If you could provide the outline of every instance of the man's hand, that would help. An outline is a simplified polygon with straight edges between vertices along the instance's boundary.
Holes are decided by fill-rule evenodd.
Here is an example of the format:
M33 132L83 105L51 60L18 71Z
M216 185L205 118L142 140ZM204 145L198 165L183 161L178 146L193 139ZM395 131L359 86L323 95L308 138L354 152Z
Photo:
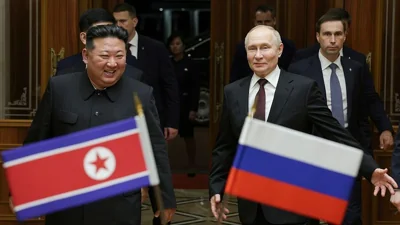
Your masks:
M384 197L386 193L386 189L390 190L389 191L392 195L395 194L394 188L398 188L398 186L394 179L387 174L388 170L387 168L385 169L381 169L379 168L374 171L371 178L371 182L375 187L374 191L374 195L375 197L378 193L380 189L381 191L381 196Z
M397 209L399 212L400 210L400 192L398 191L397 190L395 194L391 196L390 201Z
M178 130L173 128L167 127L165 128L164 129L164 138L168 141L169 141L173 139L177 136Z
M161 224L163 224L163 222L171 222L174 215L176 211L176 209L164 209L164 218L161 218ZM159 210L155 212L154 217L158 218L160 216L160 212ZM163 219L165 220L167 221L163 221Z
M384 150L387 150L393 146L393 136L391 132L387 130L385 131L383 131L380 136L380 148Z
M211 210L215 218L219 221L226 220L227 216L225 215L229 213L229 210L226 208L222 206L221 200L221 196L218 194L217 194L213 196L210 201L211 205ZM222 216L222 218L219 217ZM224 211L221 211L222 210Z
M141 203L143 203L147 199L149 195L148 193L148 189L146 186L145 188L141 188Z

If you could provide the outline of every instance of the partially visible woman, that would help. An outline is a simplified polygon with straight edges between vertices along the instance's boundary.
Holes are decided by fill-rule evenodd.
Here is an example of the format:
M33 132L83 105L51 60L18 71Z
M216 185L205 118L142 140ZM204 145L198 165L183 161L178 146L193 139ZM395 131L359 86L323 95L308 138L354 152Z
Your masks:
M179 134L184 140L188 157L188 168L192 169L196 168L196 145L194 137L194 122L197 114L200 90L200 80L198 71L195 67L195 63L187 56L186 57L184 50L185 50L184 37L180 34L177 33L170 36L167 41L172 57L171 59L173 64L178 81L180 93L180 115Z

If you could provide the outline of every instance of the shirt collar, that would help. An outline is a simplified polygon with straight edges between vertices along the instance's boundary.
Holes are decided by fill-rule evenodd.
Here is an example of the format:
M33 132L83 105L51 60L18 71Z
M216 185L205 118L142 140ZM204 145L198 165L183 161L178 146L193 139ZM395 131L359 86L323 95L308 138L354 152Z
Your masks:
M96 93L100 92L107 96L110 101L115 102L121 92L124 76L121 76L120 80L117 83L110 87L106 88L102 90L97 90L93 85L90 80L88 76L87 71L86 71L80 76L80 90L82 98L86 101L87 100Z
M132 40L129 41L129 45L130 44L133 46L137 47L138 45L138 34L135 30L135 34Z
M270 83L275 89L276 87L279 79L280 73L280 69L277 65L276 68L269 74L264 78L267 79L268 83ZM254 73L251 80L250 85L250 87L254 87L254 86L258 81L259 79L263 79L259 77Z
M321 63L321 67L322 71L329 67L332 63L332 62L327 59L326 57L322 55L321 50L320 50L318 54L319 59ZM343 70L341 63L341 57L339 56L333 63L335 63L338 67L338 69Z

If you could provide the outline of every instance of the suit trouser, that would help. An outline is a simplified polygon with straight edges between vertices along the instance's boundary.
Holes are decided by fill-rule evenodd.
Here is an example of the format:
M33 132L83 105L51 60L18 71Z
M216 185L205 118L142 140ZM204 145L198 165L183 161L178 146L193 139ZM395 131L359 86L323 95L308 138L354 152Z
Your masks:
M361 188L361 184L362 180L361 179L357 179L354 184L352 191L352 193L350 199L342 225L362 225L362 218L361 220L362 214L362 205L361 194L362 196Z
M254 222L250 224L242 224L245 225L276 225L270 223L265 219L264 214L260 205L258 205L257 209L257 213L256 218ZM301 223L299 224L284 224L287 225L308 225L308 223L304 224L305 223Z

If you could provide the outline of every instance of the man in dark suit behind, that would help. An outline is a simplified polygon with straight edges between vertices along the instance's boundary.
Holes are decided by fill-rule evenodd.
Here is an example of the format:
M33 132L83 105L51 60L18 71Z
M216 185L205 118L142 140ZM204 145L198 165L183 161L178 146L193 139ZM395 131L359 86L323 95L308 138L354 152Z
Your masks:
M115 20L111 13L106 10L102 8L95 8L85 11L80 17L79 23L80 35L80 40L85 46L86 42L86 33L88 29L92 26L100 25L113 24L115 23ZM79 53L65 58L61 60L57 63L57 68L55 76L72 72L80 72L84 71L86 65L83 61L82 54L80 51ZM132 55L128 54L126 58L127 65L128 63L126 74L138 80L142 79L143 71L137 69L137 61Z
M144 82L154 88L154 94L158 111L160 115L161 125L164 130L164 135L167 140L171 140L177 136L179 124L179 113L180 109L179 104L179 98L178 82L172 65L170 61L168 51L163 43L137 33L136 28L138 21L135 7L125 2L114 7L113 14L117 24L127 30L129 35L128 43L131 54L137 58L138 62L138 68L142 70L145 73Z
M240 79L246 76L251 76L253 73L248 64L246 57L246 52L244 40L237 44L235 54L232 63L230 78L230 83ZM274 9L265 5L261 5L257 7L255 12L254 25L265 25L275 27L276 23L276 13ZM289 66L296 51L295 43L291 40L285 38L281 38L284 46L283 52L278 61L279 68L286 70Z
M257 26L250 31L246 37L247 58L250 66L254 72L253 76L248 76L226 86L224 92L223 110L218 137L212 155L212 166L209 185L211 208L214 216L218 218L220 212L225 219L226 209L221 206L221 200L229 171L234 158L238 141L244 121L256 98L257 111L252 117L310 134L313 132L312 128L316 127L325 138L360 149L362 148L346 129L342 127L332 115L316 82L311 79L282 70L277 66L279 57L282 52L283 46L281 42L279 33L270 26ZM238 204L239 216L242 223L246 225L285 224L307 224L309 219L297 214L238 198ZM387 169L379 169L371 155L364 154L359 172L377 188L375 195L381 187L384 194L388 186L391 193L395 193L392 186L397 187L397 185L391 177L387 175ZM264 191L269 191L267 186Z
M381 123L377 123L377 127L384 129L383 134L391 136L393 129L380 100L372 84L372 79L364 66L356 61L344 57L340 57L340 53L346 38L346 31L347 27L341 16L334 14L328 12L318 20L316 28L316 37L320 45L319 52L315 55L291 64L288 71L294 73L303 75L316 80L326 99L328 106L339 121L342 121L341 125L348 129L354 138L362 144L367 154L374 155L370 146L370 137L364 134L366 129L370 130L368 122L368 114L370 114L374 121L380 118L385 118ZM344 225L362 225L361 180L359 177L354 184L352 196L347 209ZM335 104L335 99L337 95L341 95L339 105ZM336 76L340 84L337 85L331 84ZM373 104L374 110L368 110ZM335 110L341 111L335 114ZM336 87L339 92L335 93ZM337 67L332 70L332 66Z
M135 116L136 112L133 102L132 93L136 92L142 102L159 175L163 201L166 208L176 208L165 138L164 139L160 128L158 114L152 94L153 89L149 86L133 79L122 76L125 67L126 43L128 35L125 30L115 25L100 25L88 29L86 47L83 51L84 59L87 66L87 71L50 78L47 88L24 143L35 142L71 133ZM141 223L141 200L140 189L98 201L46 215L46 225L80 225L89 224L104 225L117 224L136 225ZM107 51L108 57L104 57L103 49ZM166 219L171 220L173 214L169 214ZM131 163L135 163L134 158Z
M386 113L382 102L377 92L376 93L372 77L370 73L368 64L367 64L365 55L350 48L344 45L340 50L340 56L359 62L364 67L363 69L365 73L364 78L364 83L368 90L371 90L369 99L367 102L367 111L369 116L377 128L380 134L380 149L389 149L393 144L393 134L394 132L390 121ZM293 59L292 63L317 55L321 45L318 43L308 48L302 49L297 51ZM341 8L332 8L324 15L330 15L340 17L344 21L346 30L346 35L348 34L351 23L351 16L347 11ZM372 136L372 131L367 117L362 126L364 127L363 131L366 137L365 141L368 143L368 149L372 152L371 140Z

